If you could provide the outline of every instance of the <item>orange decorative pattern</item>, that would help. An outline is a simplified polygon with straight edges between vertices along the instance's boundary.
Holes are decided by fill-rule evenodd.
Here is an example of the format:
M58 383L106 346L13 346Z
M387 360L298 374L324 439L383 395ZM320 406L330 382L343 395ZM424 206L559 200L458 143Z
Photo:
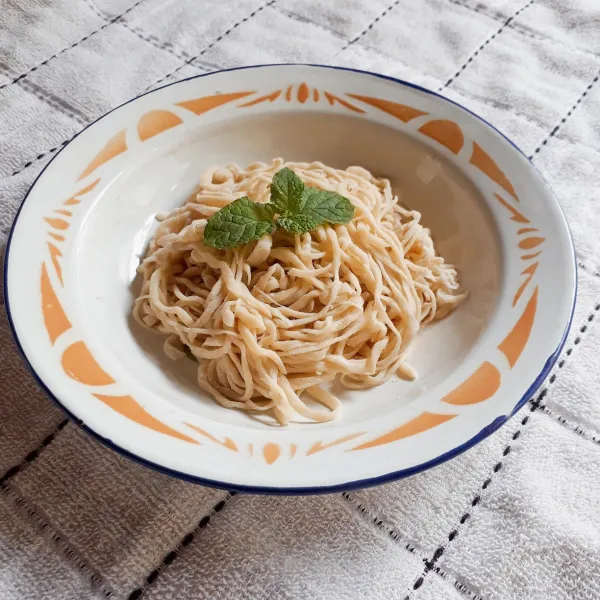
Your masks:
M309 89L306 83L302 82L304 83L301 83L298 89L297 98L300 103L303 104L306 102L309 97Z
M252 106L266 101L273 102L281 95L282 91L280 90L276 90L270 94L262 96L246 103L239 105L239 108Z
M458 154L464 145L464 136L462 130L455 122L447 120L434 120L428 122L419 129L420 132L443 145L453 153Z
M287 103L295 101L301 104L304 104L311 99L311 89L304 81L296 87L294 84L288 86L285 90L281 89L275 90L269 94L264 95L239 105L238 108L250 107L265 102L275 102L283 93L283 98ZM325 91L323 93L328 103L332 105L338 104L356 113L365 114L364 110L354 105L340 97L329 92ZM316 88L312 88L312 101L318 103L321 98L320 91ZM297 92L294 94L295 86Z
M131 396L117 396L97 394L92 394L98 399L118 413L139 424L150 429L187 442L198 445L198 441L191 438L164 424L149 413Z
M60 249L51 242L47 242L48 247L50 256L61 285L64 285L63 280L62 273L62 269L58 260L58 258L62 256Z
M470 163L472 164L503 188L518 201L519 200L511 183L506 176L500 169L496 163L483 149L477 142L473 141L473 149Z
M512 215L511 220L520 223L527 224L531 222L528 219L512 206L508 203L498 194L494 192L494 195L499 202L506 208L507 208Z
M328 92L323 92L329 104L333 106L337 103L354 112L364 114L365 112L363 109L359 108L344 100Z
M45 221L52 227L59 230L64 230L68 229L69 225L69 223L63 219L55 218L44 218Z
M526 238L520 241L519 248L526 250L530 250L538 246L545 241L545 238L534 236L532 237Z
M324 444L320 441L311 446L306 453L306 456L310 456L324 450L343 443L349 441L358 437L364 434L364 432L358 432L360 433L351 434L347 435L336 440L335 441Z
M126 141L126 130L123 129L107 142L104 147L87 166L78 178L78 181L86 177L98 168L118 155L125 152L128 149Z
M182 119L171 111L165 110L154 110L146 113L139 119L137 126L138 136L142 142L183 123ZM118 155L127 151L126 130L123 129L107 142L104 147L88 165L81 174L78 180L83 179L104 164ZM181 102L177 105L198 115L202 114L219 106L245 97L256 92L251 91L226 94L217 94ZM78 200L74 197L65 202L65 204L77 204ZM94 182L86 192L98 183Z
M139 120L137 125L138 135L141 141L145 141L167 130L177 126L183 123L182 119L170 111L164 110L154 110L144 114Z
M279 445L272 443L266 443L263 448L263 456L266 462L270 465L274 463L280 456L281 452Z
M45 263L42 263L41 284L41 294L42 312L45 326L49 336L52 346L61 335L72 327L55 293L50 280Z
M225 104L245 97L256 92L251 91L243 92L224 94L218 94L199 98L178 103L177 105L192 112L197 115L199 115Z
M537 269L539 262L535 262L524 269L521 274L527 276L523 282L520 286L515 295L513 301L513 306L515 306L529 283L532 279Z
M492 364L486 361L463 383L449 394L443 398L443 402L454 405L470 405L482 402L492 397L500 387L501 377L499 370Z
M537 307L538 292L538 288L536 287L533 294L526 307L522 315L506 338L501 343L498 347L508 359L511 369L515 365L523 350L530 336Z
M410 437L436 427L458 416L457 414L441 414L425 412L415 418L385 434L380 436L369 442L364 443L352 448L347 451L352 451L361 450L391 443L405 438Z
M542 251L541 250L537 252L534 252L536 253L521 256L521 259L524 260L530 260L537 257L537 256L541 255Z
M534 227L522 227L524 228L520 228L517 232L518 235L522 235L526 233L534 232L539 231L538 228Z
M238 449L235 443L229 437L225 437L223 441L218 440L218 439L203 429L195 425L188 423L184 423L189 427L214 442L234 452L238 452Z
M78 341L71 345L64 351L61 362L63 369L68 376L77 381L86 385L93 386L103 386L115 383L114 379L107 374L98 364L86 345L83 341Z
M61 285L64 285L62 269L59 259L63 256L61 250L55 243L48 241L47 245L52 263ZM63 205L70 206L74 206L80 204L78 197L87 193L96 187L100 180L99 178L82 189L73 196L64 202ZM44 219L54 230L65 231L71 226L68 221L62 218L48 217ZM65 241L66 237L53 231L47 231L48 235L54 240L61 242ZM68 218L73 216L72 210L60 209L55 209L54 212Z
M78 197L85 194L94 189L101 180L100 178L99 178L87 186L82 189L67 200L62 204L67 205L76 205L81 202Z
M350 94L346 95L360 101L377 108L397 118L406 123L417 117L428 114L428 113L412 107L394 102L366 96Z

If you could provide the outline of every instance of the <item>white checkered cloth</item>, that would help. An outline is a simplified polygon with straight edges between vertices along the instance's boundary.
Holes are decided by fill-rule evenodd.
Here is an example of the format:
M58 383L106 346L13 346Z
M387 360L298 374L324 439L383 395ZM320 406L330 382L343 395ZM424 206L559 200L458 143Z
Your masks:
M4 316L0 325L0 478L0 540L0 596L1 600L109 598L180 599L287 599L312 600L409 598L413 600L555 600L600 598L600 295L600 2L589 0L120 0L0 0L0 241L2 248L19 203L39 171L81 128L117 105L158 84L221 68L265 62L308 62L344 65L390 74L439 91L486 118L512 138L534 161L555 191L569 219L578 252L580 286L573 328L559 363L539 394L507 425L480 445L446 464L406 480L355 493L303 498L233 496L159 475L104 448L80 431L38 389L16 353Z

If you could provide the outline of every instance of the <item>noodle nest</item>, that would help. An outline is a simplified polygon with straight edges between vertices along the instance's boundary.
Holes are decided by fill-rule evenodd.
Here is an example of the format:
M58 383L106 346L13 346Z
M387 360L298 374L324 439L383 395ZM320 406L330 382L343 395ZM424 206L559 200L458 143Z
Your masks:
M173 360L191 355L198 360L198 385L224 407L269 413L283 425L300 416L311 421L328 421L340 416L341 402L328 388L336 377L347 388L362 389L380 385L394 375L411 380L417 375L406 362L407 350L422 326L449 313L465 297L459 290L456 270L435 252L429 230L420 225L421 213L405 209L393 194L388 179L378 179L359 166L340 170L318 163L290 163L276 158L271 164L255 163L243 169L234 164L211 168L202 175L198 189L183 206L157 218L161 221L138 270L143 278L142 290L134 305L133 316L142 325L166 336L164 351ZM246 196L257 203L269 202L271 180L276 172L286 166L294 171L306 185L338 193L349 199L355 207L355 218L346 225L322 225L307 234L295 235L281 230L238 248L219 250L203 244L204 229L210 216L239 197Z

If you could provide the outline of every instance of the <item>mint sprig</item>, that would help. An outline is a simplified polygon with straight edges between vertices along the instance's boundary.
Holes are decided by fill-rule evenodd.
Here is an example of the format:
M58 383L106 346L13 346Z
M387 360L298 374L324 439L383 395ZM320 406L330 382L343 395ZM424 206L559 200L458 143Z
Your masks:
M304 214L296 214L289 217L279 217L276 222L278 227L282 228L291 233L297 234L301 234L316 228L321 223L312 217L312 216Z
M272 233L275 228L271 206L252 202L247 196L237 199L214 214L209 218L204 233L204 240L207 245L220 249L238 246L259 238L266 234Z
M344 224L350 221L354 215L354 207L348 199L335 192L319 190L319 189L308 187L303 190L299 214L306 215L311 217L320 223Z
M348 222L354 217L354 206L347 198L336 193L305 186L301 179L290 169L286 167L277 172L272 179L270 203L254 203L247 197L240 198L218 211L209 218L204 233L204 240L207 245L220 249L239 246L271 233L278 227L294 234L307 233L322 224L343 224Z
M302 198L305 187L301 179L289 168L285 167L277 172L273 177L271 184L271 195L270 202L276 208L278 213L282 215L294 214L299 211Z

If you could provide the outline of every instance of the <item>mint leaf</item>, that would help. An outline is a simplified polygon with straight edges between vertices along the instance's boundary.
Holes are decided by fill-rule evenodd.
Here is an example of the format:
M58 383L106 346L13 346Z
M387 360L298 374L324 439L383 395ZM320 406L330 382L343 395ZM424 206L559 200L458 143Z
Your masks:
M290 169L286 167L277 172L273 177L271 185L271 202L280 214L286 216L291 213L292 214L298 211L302 197L304 185L301 179Z
M309 187L304 189L299 207L301 214L309 216L318 223L324 223L343 224L348 222L354 217L354 207L348 199L335 192L321 190Z
M303 213L277 219L277 225L282 228L291 233L298 234L306 233L317 227L320 223L309 215L303 214Z
M284 216L277 219L277 225L291 233L299 234L308 232L324 223L340 224L348 222L354 216L354 207L348 199L336 193L308 187L303 190L301 201L296 212L291 212Z
M254 203L247 197L239 198L223 208L209 218L204 233L204 240L207 245L220 249L242 245L272 232L278 227L294 234L307 233L323 223L344 224L350 221L354 215L354 207L348 199L335 192L325 191L305 186L299 177L290 168L283 168L274 175L271 184L271 202L267 204ZM275 214L279 215L277 222L273 221Z
M209 218L204 233L204 241L207 245L220 249L238 246L259 238L266 234L272 233L275 228L273 220L273 211L271 206L252 202L247 196L237 199L214 214Z

